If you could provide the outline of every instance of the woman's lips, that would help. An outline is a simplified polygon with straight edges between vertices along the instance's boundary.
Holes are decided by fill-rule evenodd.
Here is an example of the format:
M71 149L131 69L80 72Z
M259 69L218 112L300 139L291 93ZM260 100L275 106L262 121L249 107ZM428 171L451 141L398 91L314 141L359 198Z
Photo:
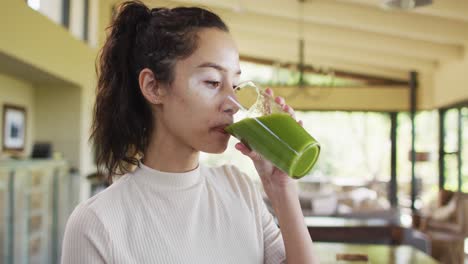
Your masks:
M226 127L230 125L229 124L225 124L225 125L218 126L213 128L213 130L214 130L221 133L226 134L228 134L225 130Z

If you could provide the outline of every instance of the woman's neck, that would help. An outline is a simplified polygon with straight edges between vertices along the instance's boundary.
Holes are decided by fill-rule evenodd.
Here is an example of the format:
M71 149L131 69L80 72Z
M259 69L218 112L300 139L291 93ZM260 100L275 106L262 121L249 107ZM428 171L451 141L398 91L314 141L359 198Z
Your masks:
M150 140L149 144L143 158L143 163L147 166L154 169L165 172L173 172L178 173L190 171L196 168L199 162L199 153L200 152L185 144L170 134L163 133L154 133Z

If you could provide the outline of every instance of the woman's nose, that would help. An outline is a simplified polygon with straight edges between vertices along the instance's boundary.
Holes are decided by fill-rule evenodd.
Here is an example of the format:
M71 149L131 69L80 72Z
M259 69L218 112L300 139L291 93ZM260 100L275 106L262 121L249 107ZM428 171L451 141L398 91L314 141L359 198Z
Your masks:
M224 99L222 108L223 112L229 113L229 114L233 115L238 112L239 108L237 101L236 93L235 92L231 84L229 87L225 87L226 92L224 94Z
M223 112L227 113L231 115L233 115L237 113L239 109L240 108L228 99L228 101L225 101L224 107L223 108Z

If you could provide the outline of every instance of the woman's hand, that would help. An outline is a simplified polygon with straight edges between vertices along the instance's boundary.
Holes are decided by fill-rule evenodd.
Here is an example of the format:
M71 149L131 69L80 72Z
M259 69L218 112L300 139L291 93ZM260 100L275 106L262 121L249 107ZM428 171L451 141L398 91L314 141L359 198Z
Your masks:
M265 191L269 199L277 217L280 225L286 252L286 259L287 263L318 263L318 260L314 253L312 241L310 235L304 222L304 219L298 197L298 190L294 180L267 160L257 153L251 150L242 143L238 143L235 147L245 155L251 158L260 177ZM280 97L276 97L275 102L281 106L284 111L288 113L295 119L294 110L286 104L284 99ZM273 97L273 92L270 88L265 91L269 96ZM302 125L301 121L297 122Z
M247 156L252 160L257 171L260 177L265 191L268 197L272 202L274 204L273 198L277 197L277 192L282 192L294 185L294 180L290 178L287 174L276 167L269 161L263 158L261 155L254 151L250 150L247 146L242 143L237 143L235 147L242 153ZM281 106L283 110L291 115L291 117L295 119L295 114L293 109L285 103L285 100L281 97L276 97L275 102ZM269 88L265 90L269 96L274 97L273 91ZM299 124L302 125L302 121L298 121Z

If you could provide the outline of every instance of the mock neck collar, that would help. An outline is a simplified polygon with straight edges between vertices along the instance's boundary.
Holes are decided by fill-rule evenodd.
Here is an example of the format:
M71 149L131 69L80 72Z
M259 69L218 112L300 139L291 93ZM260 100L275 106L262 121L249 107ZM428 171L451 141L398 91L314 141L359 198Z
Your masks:
M160 189L171 190L188 188L196 184L200 181L200 165L191 171L179 173L165 172L154 169L147 166L140 161L138 168L134 171L134 175L136 180L141 182L146 185L149 185L156 188Z

